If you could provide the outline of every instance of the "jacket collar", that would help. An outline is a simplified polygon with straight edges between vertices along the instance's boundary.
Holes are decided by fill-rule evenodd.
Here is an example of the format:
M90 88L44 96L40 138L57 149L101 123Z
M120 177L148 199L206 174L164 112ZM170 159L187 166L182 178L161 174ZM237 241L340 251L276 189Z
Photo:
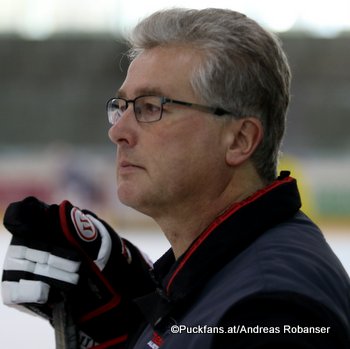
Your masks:
M235 203L215 219L191 245L183 255L176 261L171 249L155 263L154 272L154 278L158 284L157 292L136 301L143 312L147 314L147 318L154 324L164 315L172 310L179 303L189 298L208 281L210 277L214 274L251 244L255 240L267 230L295 215L302 205L297 187L296 180L289 176L289 172L284 171L273 183L241 202ZM195 212L192 214L200 214Z

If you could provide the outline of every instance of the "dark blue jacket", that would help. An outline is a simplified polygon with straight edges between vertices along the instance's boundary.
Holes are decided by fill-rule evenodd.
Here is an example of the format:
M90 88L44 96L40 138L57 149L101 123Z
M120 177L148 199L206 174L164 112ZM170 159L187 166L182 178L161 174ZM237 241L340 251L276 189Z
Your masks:
M317 226L300 211L300 199L295 180L285 174L272 184L241 203L235 204L222 214L209 226L176 262L171 249L155 264L154 278L158 283L157 291L136 300L146 320L130 340L129 348L138 349L218 348L280 348L289 345L295 348L350 348L350 281L341 264L330 248Z

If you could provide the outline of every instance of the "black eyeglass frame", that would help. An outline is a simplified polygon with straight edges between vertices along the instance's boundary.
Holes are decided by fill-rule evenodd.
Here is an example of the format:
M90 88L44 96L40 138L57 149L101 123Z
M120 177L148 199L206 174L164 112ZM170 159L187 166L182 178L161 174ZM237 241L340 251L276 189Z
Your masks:
M201 111L220 116L228 114L232 114L230 112L222 108L216 108L188 102L177 100L171 99L163 96L147 95L142 95L132 99L127 99L120 97L113 97L108 100L106 104L107 115L109 122L113 125L112 119L109 115L110 111L110 106L113 101L118 99L122 100L126 103L125 106L127 110L129 103L133 103L133 109L135 117L138 122L145 123L149 123L156 122L162 119L163 111L163 105L168 104L176 104L184 106ZM135 102L139 99L145 97L155 97L160 98L160 106L161 108L158 119L149 121L139 120L135 108Z

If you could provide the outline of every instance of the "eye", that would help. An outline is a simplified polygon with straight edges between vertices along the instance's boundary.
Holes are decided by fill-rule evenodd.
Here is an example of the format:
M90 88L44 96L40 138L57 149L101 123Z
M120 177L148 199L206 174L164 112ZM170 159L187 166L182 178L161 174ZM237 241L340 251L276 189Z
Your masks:
M150 102L146 102L142 107L142 112L149 114L159 113L160 112L160 108L159 104L154 104Z
M144 96L139 98L135 104L135 110L136 116L139 121L150 122L154 121L159 120L161 112L161 102L159 98L160 97L152 96Z
M137 119L140 121L149 122L153 121L158 120L161 112L161 109L159 105L148 102L146 103L142 103L141 105L137 105L135 109Z

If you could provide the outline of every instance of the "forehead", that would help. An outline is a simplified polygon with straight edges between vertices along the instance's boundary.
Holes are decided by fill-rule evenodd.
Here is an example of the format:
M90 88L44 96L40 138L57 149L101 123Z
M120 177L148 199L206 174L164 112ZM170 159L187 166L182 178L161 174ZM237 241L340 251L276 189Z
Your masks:
M193 70L200 63L200 54L193 49L185 47L156 47L145 51L135 58L130 65L128 71L126 78L119 91L119 95L129 98L134 98L140 95L147 94L163 95L168 97L195 101L196 97L190 82Z

